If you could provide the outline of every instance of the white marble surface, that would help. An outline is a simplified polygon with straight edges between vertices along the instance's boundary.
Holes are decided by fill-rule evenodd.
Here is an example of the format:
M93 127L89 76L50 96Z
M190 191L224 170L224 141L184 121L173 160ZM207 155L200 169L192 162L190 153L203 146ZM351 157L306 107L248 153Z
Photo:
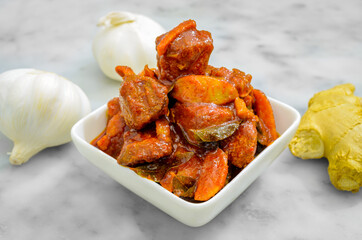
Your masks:
M246 1L242 0L178 1L174 3L170 1L80 1L0 0L0 72L16 68L29 67L55 72L68 78L80 86L88 96L94 109L102 105L110 98L117 95L119 83L106 78L98 68L91 51L91 42L97 31L96 24L98 18L113 10L125 10L144 14L154 19L168 30L187 18L196 19L199 29L209 30L213 34L215 48L210 61L212 65L238 68L253 75L253 85L264 90L268 95L294 106L301 113L305 112L308 100L315 92L346 82L355 83L357 95L362 96L362 2L357 0L346 1L332 0L313 1L307 0ZM330 183L327 171L327 159L305 161L294 158L287 148L269 169L226 209L207 225L197 228L190 228L178 222L123 187L92 165L77 151L72 143L44 150L23 166L10 166L7 153L11 151L12 143L0 132L0 239L200 239L362 239L362 193L338 192Z

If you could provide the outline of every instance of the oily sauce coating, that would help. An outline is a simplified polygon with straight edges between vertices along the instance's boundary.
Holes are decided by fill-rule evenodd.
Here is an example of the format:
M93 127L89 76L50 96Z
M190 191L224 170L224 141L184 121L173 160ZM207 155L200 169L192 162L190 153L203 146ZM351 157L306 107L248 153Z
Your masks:
M151 69L146 65L143 71L137 74L129 66L118 66L114 69L124 80L120 88L120 95L108 102L108 121L105 131L91 143L117 160L120 165L128 166L139 175L159 183L163 187L177 196L194 201L206 201L211 198L225 186L237 172L246 167L260 150L269 145L278 137L276 130L272 107L264 93L252 87L251 82L252 76L237 69L217 68L207 64L214 46L210 32L197 30L195 21L189 19L156 39L157 61L157 69Z

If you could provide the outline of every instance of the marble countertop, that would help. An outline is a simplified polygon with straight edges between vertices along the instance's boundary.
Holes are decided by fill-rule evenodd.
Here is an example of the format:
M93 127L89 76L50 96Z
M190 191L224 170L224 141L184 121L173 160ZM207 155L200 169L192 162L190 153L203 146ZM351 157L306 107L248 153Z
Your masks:
M96 23L100 17L111 11L122 10L144 14L158 21L167 31L185 19L195 19L199 29L209 30L213 36L215 49L210 60L211 65L238 68L253 75L252 85L266 92L270 96L294 107L302 114L306 111L308 100L318 91L327 89L338 84L350 82L356 86L356 94L362 97L362 1L349 1L327 0L318 1L308 0L247 1L243 0L177 1L172 4L168 1L109 1L82 1L0 0L0 72L17 68L30 67L57 73L71 80L82 88L89 98L94 110L118 94L119 82L108 79L100 70L92 54L91 45L97 30ZM0 133L0 239L58 239L215 239L362 239L362 193L339 192L331 185L327 171L328 163L327 159L311 160L302 160L294 158L287 148L267 170L241 195L211 222L199 228L191 228L177 221L123 187L87 161L76 149L73 143L46 149L21 166L9 165L7 152L11 152L12 142Z

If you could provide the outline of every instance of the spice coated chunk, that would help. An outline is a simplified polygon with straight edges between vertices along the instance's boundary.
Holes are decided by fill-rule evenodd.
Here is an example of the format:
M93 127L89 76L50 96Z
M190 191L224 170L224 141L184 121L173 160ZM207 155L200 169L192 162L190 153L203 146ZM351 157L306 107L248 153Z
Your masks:
M124 144L122 149L117 159L118 163L123 165L130 166L146 162L152 162L160 158L170 155L172 152L172 144L170 136L170 129L169 122L164 118L156 121L156 136L152 130L148 131L138 131L133 129L124 133Z
M138 130L142 129L146 125L156 120L161 116L167 114L168 110L168 97L167 95L168 91L166 87L151 77L132 75L125 75L123 84L120 89L120 100L122 113L128 127Z
M166 85L172 85L177 78L188 75L204 75L207 67L210 55L213 49L213 41L209 32L205 31L200 31L196 29L196 23L192 20L182 23L172 30L158 37L156 40L157 57L158 67L160 74L160 80Z
M240 168L243 168L249 164L254 158L257 148L257 137L256 122L252 120L248 120L238 126L239 127L232 136L220 142L221 147L225 152L228 156L230 162L234 165Z
M120 110L119 99L120 98L116 97L107 102L107 107L108 111L107 112L109 120L105 130L101 136L93 141L93 144L106 153L115 158L119 155L120 152L123 145L123 134L126 129L126 125L123 117Z

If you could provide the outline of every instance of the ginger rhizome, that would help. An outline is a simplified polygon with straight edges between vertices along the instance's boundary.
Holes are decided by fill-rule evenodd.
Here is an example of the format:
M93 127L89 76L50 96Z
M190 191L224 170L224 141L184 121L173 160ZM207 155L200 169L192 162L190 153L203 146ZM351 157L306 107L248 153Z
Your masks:
M328 172L331 182L337 189L347 191L358 192L362 184L362 98L354 95L355 86L351 84L342 84L328 90L322 91L314 95L310 100L308 105L308 109L302 118L296 133L289 145L289 148L293 155L303 159L313 159L325 157L329 160Z

